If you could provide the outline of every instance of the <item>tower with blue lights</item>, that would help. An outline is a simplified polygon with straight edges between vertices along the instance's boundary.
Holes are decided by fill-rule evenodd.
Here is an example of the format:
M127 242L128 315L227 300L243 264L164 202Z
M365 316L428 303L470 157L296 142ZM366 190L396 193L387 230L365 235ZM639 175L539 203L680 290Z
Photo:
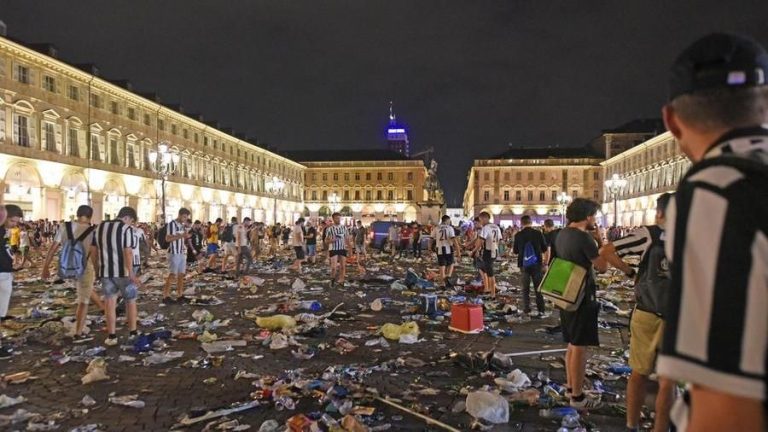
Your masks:
M387 131L387 141L389 150L400 153L407 157L410 157L410 146L407 133L405 127L398 124L394 112L392 100L390 102L389 125Z

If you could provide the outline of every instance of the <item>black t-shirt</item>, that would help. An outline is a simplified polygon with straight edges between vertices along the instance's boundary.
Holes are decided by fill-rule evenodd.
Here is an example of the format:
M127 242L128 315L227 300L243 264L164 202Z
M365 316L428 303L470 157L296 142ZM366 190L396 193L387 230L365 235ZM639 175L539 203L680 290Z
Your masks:
M13 272L13 254L10 249L7 236L9 232L2 226L0 226L0 273L9 273Z
M309 227L311 228L308 228L305 235L306 243L308 245L316 245L317 239L317 232L315 228L313 227Z
M587 285L588 293L592 294L596 291L595 280L595 276L591 260L599 256L597 244L590 234L575 228L563 228L558 234L555 242L558 253L558 257L570 261L588 269L590 276Z
M550 249L550 261L558 256L555 244L557 237L561 229L559 229L548 232L544 234L545 239Z
M532 246L540 263L542 263L542 253L547 249L547 244L543 234L541 232L530 227L527 227L515 235L513 248L513 252L518 255L518 266L522 268L526 244L531 243Z

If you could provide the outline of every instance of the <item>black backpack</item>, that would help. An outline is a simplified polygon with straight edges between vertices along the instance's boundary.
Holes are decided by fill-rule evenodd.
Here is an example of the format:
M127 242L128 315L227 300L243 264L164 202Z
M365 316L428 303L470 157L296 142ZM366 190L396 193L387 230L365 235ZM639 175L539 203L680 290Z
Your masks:
M671 283L669 263L665 255L664 241L661 237L663 232L659 226L654 225L645 227L651 234L651 244L645 253L639 265L638 277L635 287L635 294L638 309L662 317L668 308Z
M234 238L233 225L228 223L221 235L220 238L221 241L226 243L227 242L234 242Z
M158 231L156 235L156 240L158 245L160 249L167 250L170 245L166 238L168 230L168 224L164 224Z

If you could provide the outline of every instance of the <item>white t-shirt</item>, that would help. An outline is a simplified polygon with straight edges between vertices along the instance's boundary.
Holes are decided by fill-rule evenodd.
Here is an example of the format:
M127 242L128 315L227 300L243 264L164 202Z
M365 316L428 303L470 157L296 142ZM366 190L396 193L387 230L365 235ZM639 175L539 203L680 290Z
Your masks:
M484 225L479 233L479 237L484 240L484 249L490 252L490 256L493 258L497 258L499 243L502 237L502 234L500 229L497 225L492 223L487 223L489 224Z
M249 246L249 242L248 233L247 227L243 224L238 224L233 227L233 233L235 237L235 242L238 247Z
M294 224L291 235L291 247L303 247L304 243L304 233L301 224Z
M61 224L55 236L54 241L61 244L65 241L70 240L67 234L66 223L70 222L66 222ZM76 221L71 222L72 226L73 237L77 238L91 225L87 224L82 224ZM90 234L83 239L83 244L86 248L90 247L93 241L94 229Z
M22 229L20 233L20 242L19 246L22 248L27 247L29 247L29 236L27 231L23 229Z
M436 243L437 253L443 255L451 254L453 251L455 232L452 226L448 225L440 224L433 229L432 235Z

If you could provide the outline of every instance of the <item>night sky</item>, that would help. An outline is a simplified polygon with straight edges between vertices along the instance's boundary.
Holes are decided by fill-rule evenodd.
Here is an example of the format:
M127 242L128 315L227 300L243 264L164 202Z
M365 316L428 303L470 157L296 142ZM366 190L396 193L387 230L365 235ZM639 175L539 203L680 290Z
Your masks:
M210 1L171 0L155 1L62 1L0 0L0 19L7 24L10 36L29 42L49 42L58 46L61 59L73 63L94 62L105 79L129 79L137 92L157 92L163 102L182 104L187 112L196 112L278 148L288 150L315 148L343 149L383 147L389 100L394 100L397 117L407 125L414 151L435 147L440 177L450 205L460 205L469 166L474 158L484 158L504 151L508 144L531 146L581 146L607 128L613 128L637 117L656 117L666 94L666 71L677 53L701 34L718 30L742 32L768 45L768 1L679 0L529 1L334 0Z

